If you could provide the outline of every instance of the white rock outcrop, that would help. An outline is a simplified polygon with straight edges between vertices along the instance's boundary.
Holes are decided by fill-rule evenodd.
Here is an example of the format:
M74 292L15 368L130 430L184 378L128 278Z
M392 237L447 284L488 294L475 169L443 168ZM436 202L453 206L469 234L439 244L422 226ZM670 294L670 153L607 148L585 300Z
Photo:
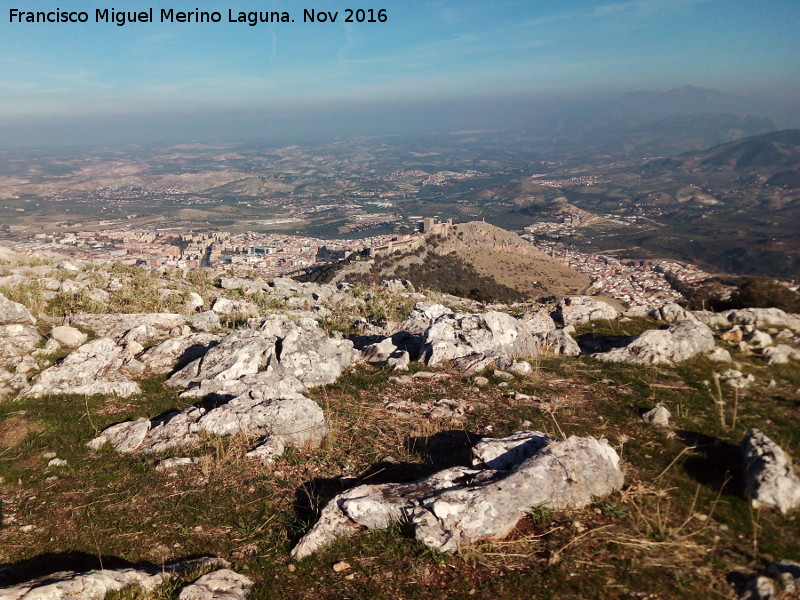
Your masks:
M699 321L691 320L684 320L673 324L665 329L649 330L637 336L624 347L616 348L606 352L593 355L597 359L610 362L626 362L638 364L670 364L684 361L698 354L711 352L715 346L713 334L709 327Z
M123 347L118 345L111 338L100 338L87 343L77 349L60 362L40 373L29 387L20 392L22 396L39 397L50 394L76 394L80 395L109 394L125 397L142 391L137 383L129 379L125 371L130 366L137 370L138 364Z
M336 538L351 534L363 528L385 528L394 522L404 521L413 529L415 537L428 547L451 553L461 546L480 539L501 538L509 533L526 512L539 506L561 509L582 507L621 488L625 479L619 467L619 457L606 441L588 437L571 437L564 441L553 440L538 432L520 432L503 441L498 439L491 448L483 447L476 458L477 467L458 467L447 469L413 483L358 486L335 497L323 510L318 522L292 550L292 558L300 559L333 542Z
M183 590L190 589L193 585L202 584L196 588L199 593L204 589L217 591L219 595L189 595L185 597L189 600L195 599L230 598L237 600L245 598L252 584L250 580L229 570L227 561L216 558L199 558L161 566L146 566L115 569L100 569L82 572L63 571L20 584L6 587L0 589L0 600L104 600L111 592L117 592L129 587L134 587L146 594L154 591L156 587L176 577L184 576L199 568L216 567L218 570L204 576ZM240 595L224 596L226 583L232 591Z
M596 298L589 296L571 296L563 298L560 302L556 310L556 316L565 326L570 325L587 323L594 320L605 319L613 320L619 316L619 311L608 303Z

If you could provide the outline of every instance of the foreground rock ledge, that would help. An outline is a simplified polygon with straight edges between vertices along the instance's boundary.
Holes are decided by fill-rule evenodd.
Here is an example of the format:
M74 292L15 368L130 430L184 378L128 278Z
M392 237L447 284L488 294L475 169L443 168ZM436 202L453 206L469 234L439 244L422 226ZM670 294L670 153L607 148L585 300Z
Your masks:
M624 481L617 454L606 440L573 436L565 440L555 440L542 433L525 431L513 434L505 438L481 440L473 449L473 467L458 467L447 469L415 482L403 484L363 485L339 494L324 508L317 524L304 536L291 553L294 559L305 558L340 537L352 534L364 528L375 529L385 528L394 522L407 522L417 539L429 547L440 551L453 552L463 545L482 539L497 539L508 535L527 511L539 506L557 509L580 508L621 488Z
M176 577L182 577L201 569L217 569L183 588L179 597L183 600L222 598L233 600L242 600L247 597L253 584L251 580L229 569L227 561L216 558L200 558L162 566L151 566L110 570L95 570L84 572L60 572L21 584L0 589L0 600L103 600L110 592L117 592L129 587L136 587L145 593L151 593L158 586Z

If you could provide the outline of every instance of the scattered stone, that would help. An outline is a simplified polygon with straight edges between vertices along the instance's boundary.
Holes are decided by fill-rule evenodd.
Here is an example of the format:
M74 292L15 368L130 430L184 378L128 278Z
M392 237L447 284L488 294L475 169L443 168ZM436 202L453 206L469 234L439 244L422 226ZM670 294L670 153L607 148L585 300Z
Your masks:
M273 436L269 436L256 447L246 453L246 457L257 459L266 464L273 464L275 457L283 455L285 449L285 445L280 437Z
M712 351L708 353L707 358L715 362L731 362L732 358L729 351L723 348L719 347L715 347Z
M205 302L201 296L197 292L189 292L188 297L185 304L191 310L199 310L203 308L205 304Z
M413 292L416 290L410 281L402 279L393 279L391 280L383 280L381 283L381 287L386 290L393 293L404 292Z
M50 333L51 338L57 342L61 346L70 349L78 348L86 342L88 338L88 335L75 328L67 325L61 325L53 328Z
M333 568L334 572L340 573L350 569L351 565L345 561L340 561L336 563L335 563L332 568Z
M743 341L744 337L744 332L740 326L738 324L732 328L720 334L720 339L728 342L732 344L737 344Z
M489 379L483 376L478 376L473 379L474 386L475 385L479 387L485 387L490 384L489 383Z
M658 405L643 415L643 420L647 423L662 427L668 427L671 416L671 412L665 407L661 405Z
M767 359L767 363L771 365L780 364L786 364L793 360L800 361L800 351L785 344L778 344L776 345L767 347L762 351L762 355Z
M454 367L468 374L477 373L492 366L506 368L512 364L514 359L536 356L544 353L578 355L580 350L575 341L561 330L555 330L555 325L547 315L542 313L531 313L518 320L505 313L491 311L480 314L445 313L438 317L424 330L420 358L427 366L436 366L451 360Z
M800 506L800 479L794 472L791 459L780 447L758 429L750 429L745 435L741 443L741 448L745 465L745 493L751 500L753 507L758 508L763 506L777 507L784 515Z
M19 303L11 301L0 293L0 325L18 324L25 325L34 325L36 320L25 306Z
M492 375L496 378L506 381L510 381L514 379L514 375L510 373L500 370L494 370Z
M58 458L52 458L48 463L47 467L64 467L68 464L66 460Z
M533 369L530 363L526 361L515 361L509 368L510 371L515 374L521 376L526 376L532 373Z
M755 377L751 374L744 375L740 370L732 369L728 369L719 373L719 380L724 384L737 389L747 389L755 381Z
M416 402L404 399L391 401L385 403L384 408L396 415L406 418L422 418L434 421L450 421L462 418L473 410L472 406L468 405L463 401L445 398L429 402Z
M145 351L138 359L142 362L149 373L156 374L168 374L177 366L182 366L201 357L218 343L222 336L208 333L195 333L171 338Z
M403 520L411 527L416 538L429 547L451 553L463 545L481 539L503 538L529 510L539 506L560 509L583 507L621 487L624 481L617 454L607 443L591 437L579 438L574 436L564 441L551 440L536 432L528 432L508 441L513 457L505 460L502 455L487 459L505 465L506 469L454 467L412 483L357 486L334 498L323 510L318 522L292 551L292 557L298 559L306 557L340 537L351 534L363 527L374 529L388 527L390 523ZM489 453L484 448L476 458L485 464Z
M670 325L667 329L651 330L647 331L637 336L628 344L621 348L616 348L606 352L593 355L597 359L610 362L626 362L638 364L670 364L684 361L700 353L706 353L712 351L715 346L713 335L709 327L696 320L684 320Z
M174 457L159 461L155 466L155 470L161 472L176 469L180 467L195 465L199 460L195 457Z

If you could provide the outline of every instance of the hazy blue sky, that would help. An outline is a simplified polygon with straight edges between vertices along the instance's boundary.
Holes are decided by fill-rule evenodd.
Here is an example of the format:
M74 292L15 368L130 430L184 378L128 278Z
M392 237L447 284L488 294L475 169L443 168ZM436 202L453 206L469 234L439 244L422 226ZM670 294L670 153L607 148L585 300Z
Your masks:
M24 10L86 10L91 22L47 24L8 23L13 0L0 10L0 125L49 117L104 115L215 113L243 110L305 110L367 102L411 103L496 96L596 94L644 89L667 89L688 84L739 93L783 94L800 88L800 0L637 0L616 2L509 0L406 0L389 4L319 0L277 2L178 0L173 4L148 0L123 3L139 11L152 7L157 20L159 8L218 10L224 19L220 24L136 23L121 26L94 22L95 9L115 6L102 0L25 1L15 5ZM296 22L248 26L227 23L227 10L286 10ZM387 8L387 23L343 23L347 7ZM337 23L302 23L304 7L340 12Z

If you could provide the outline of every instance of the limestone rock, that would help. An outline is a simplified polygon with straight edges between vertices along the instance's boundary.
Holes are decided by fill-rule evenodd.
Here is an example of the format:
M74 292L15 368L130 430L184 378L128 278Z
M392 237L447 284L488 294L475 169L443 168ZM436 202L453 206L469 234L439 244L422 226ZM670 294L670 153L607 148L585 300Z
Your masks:
M261 387L249 391L225 404L210 411L200 419L199 425L202 430L215 435L228 435L240 432L252 437L260 437L268 435L279 439L286 445L318 447L327 433L322 409L313 401L299 393L284 394L279 397L269 388Z
M729 322L742 325L751 325L755 328L760 329L764 329L775 328L779 329L786 328L796 333L800 333L800 315L790 314L778 308L747 308L730 311L725 315Z
M186 301L186 305L189 309L194 310L198 310L204 307L205 303L202 297L196 292L192 291L193 292L189 292L188 297Z
M219 341L221 336L208 333L197 333L184 335L169 339L145 351L138 359L144 364L147 371L154 374L167 374L180 363L186 364L203 356L209 349L214 347Z
M413 285L410 281L402 279L394 279L390 280L383 280L381 283L381 287L386 290L393 293L404 292L414 292L415 290Z
M752 348L765 348L773 344L773 339L768 333L755 329L744 335L744 339Z
M361 528L386 528L391 522L404 521L413 529L415 537L427 546L442 551L453 552L463 545L481 539L496 539L507 535L528 510L540 506L561 509L582 507L620 488L624 481L617 454L606 442L590 437L572 437L563 441L544 441L542 434L530 432L528 441L516 434L511 444L514 457L507 461L502 460L504 453L494 458L505 469L457 467L447 469L415 482L403 484L361 485L336 496L323 510L318 522L291 552L294 559L304 558L339 537L351 534Z
M737 389L746 389L755 381L755 377L751 374L744 375L740 370L734 369L728 369L718 374L720 381L724 384Z
M732 358L729 351L723 348L719 347L715 347L712 351L708 353L707 357L711 360L715 362L731 362Z
M655 319L671 323L686 320L697 320L697 317L691 312L686 310L677 304L673 303L668 303L660 307L650 310L648 316Z
M132 330L136 329L135 333L128 337L137 339L140 343L147 343L167 338L171 330L184 324L186 319L181 315L173 313L144 313L142 314L81 314L73 316L69 320L71 325L85 328L95 332L98 336L111 338L118 342Z
M193 583L185 587L178 596L179 600L245 600L254 584L252 580L229 569L221 569L204 575Z
M246 457L257 459L264 463L269 464L274 462L274 458L283 454L285 450L285 445L279 437L269 436L254 448L246 453Z
M709 327L699 321L685 320L673 324L665 329L647 331L637 336L626 346L593 355L597 359L610 362L628 362L638 364L667 364L681 362L701 353L713 351L715 345L713 335Z
M111 426L86 445L95 450L109 442L118 452L141 454L159 452L172 448L190 445L199 442L201 432L219 435L230 435L242 433L250 437L272 436L285 445L310 446L319 446L327 433L322 409L314 402L293 390L288 378L252 387L246 386L241 395L228 402L210 410L197 406L160 415L151 421L144 418Z
M60 344L60 346L70 349L74 349L84 344L88 340L88 335L75 328L67 325L61 325L53 328L50 333L51 338Z
M800 479L794 472L791 459L778 445L758 429L750 429L745 435L741 443L745 469L745 492L754 507L768 506L778 508L784 515L800 506Z
M777 364L786 364L790 362L790 360L800 361L800 351L792 347L785 344L778 344L776 345L767 347L762 351L762 355L767 359L768 364L772 365Z
M594 320L603 319L616 319L619 315L617 309L604 301L588 296L572 296L564 298L560 301L556 311L557 318L565 325L586 323Z
M0 293L0 325L20 324L23 325L34 325L36 320L25 306L19 303L10 300Z
M661 405L658 405L643 415L643 420L647 423L662 427L668 427L671 416L671 412L665 407Z
M141 391L138 384L129 380L122 370L131 359L125 352L124 348L118 345L111 338L100 338L83 345L69 355L62 361L40 373L31 386L22 392L22 396L39 397L49 394L77 394L81 395L104 394L114 394L122 397L126 397Z
M119 591L130 586L139 587L144 594L152 592L156 587L176 576L184 575L202 567L228 567L229 563L221 559L213 558L201 558L160 566L147 566L116 569L102 569L83 572L59 572L34 580L0 589L0 600L104 600L110 593ZM200 596L204 598L211 598L214 596ZM223 575L232 581L229 575ZM243 596L232 596L237 599ZM221 599L226 596L216 596Z
M41 338L35 326L28 324L15 323L11 324L0 325L0 365L13 364L21 357L32 352L38 345Z
M505 313L490 311L482 314L447 313L437 317L424 332L421 359L429 366L436 366L446 361L452 361L455 367L468 373L476 373L490 366L510 366L514 359L535 356L548 352L554 353L577 354L580 350L570 336L562 331L549 329L551 324L540 318L517 319Z
M449 421L461 419L468 413L472 411L472 407L468 405L463 401L444 398L429 402L418 402L402 399L389 401L384 404L384 408L396 416L405 419L423 419L433 421Z

